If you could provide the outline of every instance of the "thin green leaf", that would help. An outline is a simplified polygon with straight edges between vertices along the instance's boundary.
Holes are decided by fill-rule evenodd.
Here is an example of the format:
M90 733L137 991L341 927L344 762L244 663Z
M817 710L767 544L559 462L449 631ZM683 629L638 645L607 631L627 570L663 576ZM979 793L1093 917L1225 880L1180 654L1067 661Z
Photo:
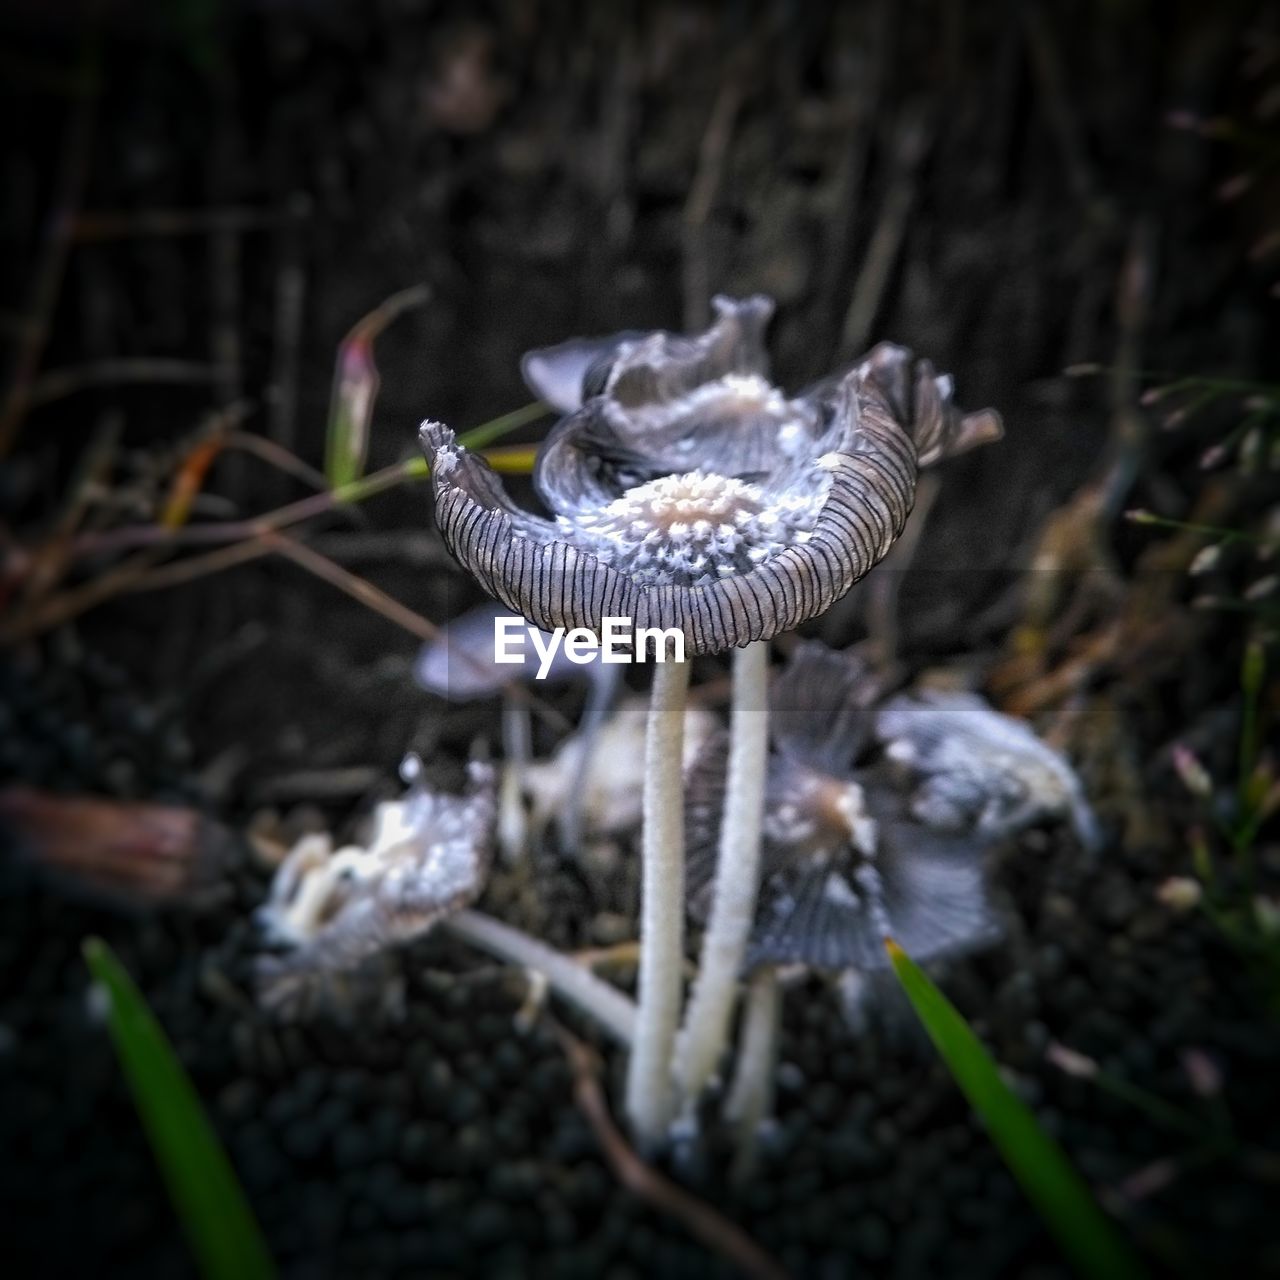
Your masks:
M462 433L458 437L458 443L474 451L495 442L513 430L544 417L550 411L543 401L534 401Z
M1030 1110L1002 1082L997 1067L958 1011L894 941L885 939L894 972L957 1084L983 1121L1006 1164L1080 1275L1103 1280L1127 1280L1144 1275L1141 1265L1095 1203L1087 1187L1054 1140L1045 1133Z
M105 942L92 937L83 943L83 954L92 974L109 998L108 1022L116 1051L168 1190L206 1280L269 1280L276 1272L232 1168L211 1127L190 1080L176 1058L165 1035L122 965Z

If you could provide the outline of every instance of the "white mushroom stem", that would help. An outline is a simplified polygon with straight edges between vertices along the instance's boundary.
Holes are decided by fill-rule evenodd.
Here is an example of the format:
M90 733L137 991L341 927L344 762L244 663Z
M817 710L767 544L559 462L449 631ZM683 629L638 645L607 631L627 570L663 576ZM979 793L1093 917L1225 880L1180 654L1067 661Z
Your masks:
M767 767L767 716L768 642L760 641L735 651L728 765L725 800L711 910L704 936L698 972L677 1050L676 1075L684 1107L690 1111L716 1071L728 1041L731 1018L746 947L755 916L760 867L761 834Z
M527 769L532 753L532 726L528 704L505 689L502 702L502 734L505 760L501 775L498 822L498 841L505 861L509 864L517 862L527 850L528 824L524 803Z
M652 1150L664 1142L674 1111L672 1057L681 1004L684 924L683 737L689 666L669 655L656 665L647 725L643 811L640 954L636 1035L628 1069L625 1110L639 1144Z
M598 977L585 965L537 940L526 933L485 914L471 910L461 910L442 922L442 926L472 945L506 962L540 975L555 994L596 1022L603 1031L624 1047L629 1047L633 1040L636 1017L636 1005L624 994Z
M781 991L776 968L764 965L753 975L747 990L739 1047L732 1084L724 1105L724 1117L735 1129L737 1146L732 1175L737 1180L745 1180L753 1170L761 1127L772 1115L780 1029Z
M601 663L592 669L592 677L577 734L577 751L573 766L572 781L567 801L560 813L558 831L561 852L568 856L580 856L582 840L582 813L587 780L594 751L621 679L622 666Z

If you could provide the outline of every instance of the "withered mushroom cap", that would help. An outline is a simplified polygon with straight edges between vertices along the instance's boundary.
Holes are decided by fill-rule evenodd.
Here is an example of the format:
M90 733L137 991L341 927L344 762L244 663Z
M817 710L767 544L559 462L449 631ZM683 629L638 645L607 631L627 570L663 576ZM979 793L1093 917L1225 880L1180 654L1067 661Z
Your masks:
M971 830L988 839L1003 839L1041 821L1064 817L1070 820L1083 846L1096 849L1102 836L1076 773L1064 757L1040 739L1026 722L1000 713L975 693L931 691L893 698L877 714L875 734L885 745L887 757L911 780L911 812L937 829Z
M262 920L279 940L292 943L292 950L261 960L261 976L267 1003L284 1004L292 998L297 984L309 978L348 971L375 953L418 937L443 918L471 904L480 894L491 866L496 820L495 774L492 765L474 760L468 766L467 788L462 796L433 791L422 785L414 757L415 767L405 773L410 787L403 798L378 805L369 845L332 851L331 842L318 843L314 837L302 841L280 867Z
M885 968L884 938L891 935L919 960L984 944L999 934L996 919L988 900L982 866L985 843L971 833L934 831L910 812L909 797L887 768L855 769L855 762L870 739L874 701L881 689L862 662L812 643L799 646L771 693L771 753L767 783L759 902L747 955L748 968L764 963L801 963L826 970ZM691 913L705 919L716 866L728 753L728 737L721 733L704 748L687 777L686 816L688 897Z
M582 405L553 427L535 462L534 484L553 518L541 518L515 505L489 465L457 444L452 430L436 422L423 425L420 438L432 471L437 521L448 548L491 594L544 629L600 626L603 616L629 617L635 627L680 628L689 654L717 652L773 636L823 612L888 552L911 510L918 466L917 435L932 458L974 440L949 402L949 382L917 372L909 404L886 371L894 361L872 361L800 398L789 399L768 381L763 335L774 304L760 295L741 301L716 298L716 321L703 335L627 335L545 360L559 375L559 403L573 403L566 386L581 378Z

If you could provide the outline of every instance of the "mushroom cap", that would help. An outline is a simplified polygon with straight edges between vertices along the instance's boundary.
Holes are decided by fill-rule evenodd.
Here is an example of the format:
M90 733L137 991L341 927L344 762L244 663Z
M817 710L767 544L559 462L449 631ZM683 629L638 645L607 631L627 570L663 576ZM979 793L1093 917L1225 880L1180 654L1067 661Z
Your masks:
M794 647L784 668L774 677L769 690L769 732L777 754L836 776L851 776L855 762L869 744L874 726L874 705L884 692L883 678L854 650L837 651L816 640L802 640Z
M953 403L954 381L950 374L936 374L932 362L895 343L882 342L854 363L851 371L879 396L897 422L910 432L917 447L918 465L923 468L976 447L997 441L1003 437L1003 425L999 413L989 408L972 413L964 413ZM808 389L807 396L820 395L836 386L847 374L836 374Z
M981 697L968 693L929 691L894 698L878 712L875 734L885 745L887 758L909 776L913 790L911 810L919 818L937 829L972 830L987 839L1003 839L1046 819L1068 817L1085 848L1096 848L1101 838L1078 777L1066 759L1039 738L1027 723L996 711Z
M798 646L770 690L770 752L765 796L760 893L747 956L748 967L763 963L799 963L830 970L885 968L884 936L893 936L918 959L983 945L998 935L997 921L987 898L982 863L989 841L970 831L938 831L911 812L908 792L891 768L856 768L871 739L881 681L859 656L807 641ZM704 920L710 908L724 806L729 739L722 730L702 749L686 780L687 891L691 914Z
M689 336L660 332L570 343L533 354L525 362L526 376L557 404L581 404L553 428L537 454L533 482L553 518L540 517L516 505L491 467L459 445L451 429L428 421L419 434L432 471L437 523L448 548L488 592L544 630L578 627L599 630L604 616L630 618L634 627L680 629L687 655L717 652L771 637L823 612L887 553L907 519L914 497L920 438L931 458L991 436L994 414L962 416L950 404L950 383L902 348L880 348L844 375L791 399L769 383L763 335L774 304L758 295L742 301L715 298L716 320L705 333Z
M760 911L748 954L748 964L797 962L828 970L855 968L869 972L889 964L883 941L891 935L914 959L923 960L985 946L999 937L999 925L987 894L983 863L984 845L970 837L937 832L910 818L902 795L875 779L859 775L867 811L877 830L874 851L867 856L849 845L831 865L803 867L792 859L780 865L764 880Z
M461 796L428 790L422 783L415 757L412 768L405 770L409 788L401 799L380 804L374 813L374 829L367 847L347 846L334 853L327 837L305 837L279 867L262 919L278 939L294 943L292 951L262 959L261 974L268 1003L287 1004L307 978L350 970L371 955L422 935L441 919L475 901L483 888L492 860L496 814L495 772L491 764L475 761L469 764L466 790Z
M775 754L769 762L759 898L745 965L800 963L828 971L883 969L888 963L883 940L891 935L917 960L977 948L998 937L998 922L987 895L983 864L987 843L968 833L936 832L912 816L906 796L885 771L873 770L837 778ZM689 775L686 808L687 877L690 911L697 919L707 919L716 867L728 750L727 735L707 745Z

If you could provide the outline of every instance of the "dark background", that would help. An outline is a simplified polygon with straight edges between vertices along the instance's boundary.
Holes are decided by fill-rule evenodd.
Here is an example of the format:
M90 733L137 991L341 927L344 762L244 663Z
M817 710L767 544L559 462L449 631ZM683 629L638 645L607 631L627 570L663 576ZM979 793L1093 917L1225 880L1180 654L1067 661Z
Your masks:
M1006 441L951 465L902 592L900 622L908 667L948 661L983 679L1018 650L1018 627L1098 612L1089 581L1138 599L1146 537L1117 518L1128 505L1188 514L1204 483L1196 461L1223 429L1212 413L1175 432L1138 405L1142 388L1177 374L1264 375L1276 349L1275 258L1258 252L1280 199L1273 165L1277 16L1267 4L1047 3L432 4L415 0L42 4L20 0L1 16L0 292L14 438L0 490L8 564L50 536L86 445L106 423L120 431L106 522L154 519L162 473L210 415L243 405L242 426L321 466L336 350L349 327L393 292L424 281L432 295L380 337L370 469L408 457L423 416L465 429L525 403L520 352L577 333L704 324L711 292L772 294L775 374L797 388L884 338L906 343L955 375L961 404L1000 408ZM406 1088L393 1082L414 1043L489 1060L519 993L500 974L483 990L477 1044L323 1029L271 1068L252 1017L209 1003L204 968L247 966L247 914L264 887L259 867L222 916L137 921L23 881L6 890L4 1124L16 1239L28 1267L178 1274L185 1259L103 1039L85 1022L78 938L106 931L142 980L217 1114L273 1246L289 1274L523 1274L535 1256L566 1274L645 1274L648 1256L690 1275L709 1264L676 1228L625 1206L574 1120L554 1041L544 1037L474 1105L488 1116L528 1084L532 1112L457 1167L439 1152L473 1122L471 1101L433 1112L427 1154L405 1150ZM251 817L279 774L306 768L365 767L384 782L314 803L340 824L389 783L404 748L462 750L489 713L441 710L408 684L415 638L290 565L267 559L166 591L118 597L6 652L4 680L16 707L0 749L5 774L57 789L197 802L231 822ZM1058 846L1004 876L1023 918L1013 952L963 969L958 989L1016 1067L1043 1074L1027 1025L1088 1042L1168 1088L1176 1047L1216 1036L1241 1056L1236 1082L1264 1126L1275 1045L1229 977L1233 959L1190 925L1157 929L1131 992L1089 967L1104 940L1128 928L1160 877L1182 869L1186 805L1169 807L1168 743L1194 726L1210 759L1229 759L1239 629L1170 620L1177 642L1104 668L1088 705L1047 703L1111 824L1132 836L1112 867L1080 872ZM840 1275L851 1257L876 1275L1059 1274L1053 1253L933 1065L888 1040L830 1046L822 1038L840 1019L828 994L791 1015L798 1059L839 1062L821 1100L783 1098L795 1141L745 1199L709 1179L707 1192L805 1275ZM432 542L425 494L411 486L314 525L314 544L437 622L475 597ZM1271 1231L1256 1187L1217 1170L1158 1204L1145 1242L1163 1266L1255 1265ZM1055 1076L1034 1085L1092 1179L1111 1182L1165 1152L1158 1136L1125 1137L1131 1117ZM210 473L196 521L250 516L307 491L251 457L226 455ZM556 1202L483 1219L494 1176L523 1150L554 1151ZM1061 527L1054 564L1077 585L1041 595L1027 584L1051 514L1084 493L1098 521ZM562 946L589 941L590 887L573 883L534 921ZM448 990L417 992L436 1030L457 1018ZM861 606L849 606L824 633L839 644L862 635ZM1087 923L1055 924L1048 892L1079 897ZM853 1154L803 1142L805 1123L838 1135L848 1123ZM1121 708L1105 748L1089 749L1098 704ZM1041 994L1007 989L1018 953ZM1154 1033L1172 987L1184 1021ZM69 586L111 566L93 561L68 571ZM78 726L91 743L78 757L62 740ZM336 1096L318 1139L307 1125ZM421 1048L408 1075L432 1069Z

